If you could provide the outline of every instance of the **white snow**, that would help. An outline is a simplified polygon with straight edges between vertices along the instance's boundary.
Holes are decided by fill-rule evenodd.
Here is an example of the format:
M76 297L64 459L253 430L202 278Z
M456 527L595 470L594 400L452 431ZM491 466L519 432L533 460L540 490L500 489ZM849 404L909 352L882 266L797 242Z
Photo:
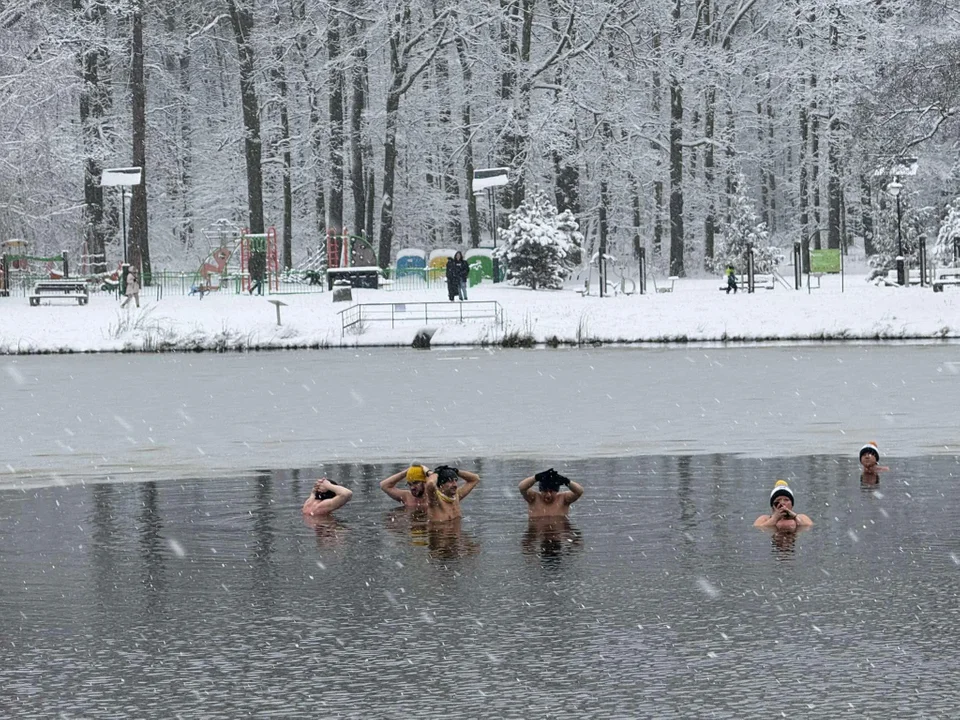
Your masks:
M392 329L389 322L365 322L361 330L342 331L340 311L359 303L447 303L445 289L397 291L353 289L352 302L332 303L332 292L283 296L282 325L277 325L275 308L264 297L213 293L205 297L167 295L157 301L155 291L145 288L139 309L131 306L121 310L115 296L94 294L86 306L63 302L31 307L25 297L0 298L0 352L105 351L169 349L212 349L408 345L423 326L438 327L432 345L497 343L506 332L532 336L535 341L592 342L854 339L960 338L960 289L947 287L941 294L918 286L903 288L867 284L863 275L847 276L843 293L839 276L824 276L821 289L795 291L782 286L749 294L722 293L720 278L676 280L674 291L657 293L649 281L647 294L596 296L596 274L591 295L581 296L582 281L557 291L537 290L486 282L469 289L471 301L498 301L506 321L501 328L486 320L398 320ZM22 383L15 371L7 368L7 382ZM666 285L666 278L657 278L659 287Z

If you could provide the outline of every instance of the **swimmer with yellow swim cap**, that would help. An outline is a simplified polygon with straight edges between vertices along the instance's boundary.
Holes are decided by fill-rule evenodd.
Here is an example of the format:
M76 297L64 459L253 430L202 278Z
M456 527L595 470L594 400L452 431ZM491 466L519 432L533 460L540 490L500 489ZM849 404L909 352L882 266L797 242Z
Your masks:
M424 465L415 462L410 467L392 475L380 482L380 487L391 498L409 508L427 508L427 503L425 492L426 479L429 471ZM407 488L403 489L396 487L404 479L407 484Z
M777 480L773 489L770 494L771 513L767 515L761 515L754 523L754 527L766 528L782 532L795 532L812 526L814 522L807 516L793 511L794 495L786 480Z

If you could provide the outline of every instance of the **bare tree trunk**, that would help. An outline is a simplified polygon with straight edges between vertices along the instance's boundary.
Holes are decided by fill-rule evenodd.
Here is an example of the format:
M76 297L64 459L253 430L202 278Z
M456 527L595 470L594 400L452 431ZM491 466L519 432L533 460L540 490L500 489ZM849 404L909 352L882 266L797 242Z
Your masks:
M821 208L820 177L820 129L819 110L817 102L814 98L810 106L810 111L808 115L810 128L810 178L814 227L812 231L813 237L813 249L821 250L821 231L822 227ZM817 78L814 74L811 78L811 90L815 97L817 89Z
M458 33L455 41L455 45L460 66L463 85L465 89L465 99L461 108L461 133L463 141L464 169L466 178L465 189L465 197L467 204L467 208L469 239L470 246L474 248L478 247L480 242L480 225L476 197L472 189L472 178L475 167L472 137L472 112L470 99L472 88L472 70L466 54L466 46L462 35Z
M131 99L132 109L132 137L133 165L142 167L141 184L132 187L130 215L129 251L129 260L131 264L140 268L144 284L152 284L152 273L148 233L146 150L146 88L144 74L143 23L143 0L136 0L133 6L132 29Z
M226 0L237 45L239 64L239 77L245 137L244 141L247 181L248 207L250 231L258 234L264 231L262 180L262 148L259 101L255 81L255 53L252 35L254 25L253 10L245 3L249 0Z
M843 202L842 197L841 170L838 133L840 128L838 120L834 117L830 122L828 133L828 249L839 249L841 245L841 228L843 220L842 211Z
M653 251L655 255L662 256L664 231L663 223L664 213L664 190L662 152L661 148L655 141L651 145L656 158L653 187L654 194L653 225ZM654 55L653 64L654 69L651 80L651 105L654 118L660 123L662 83L660 70L662 59L662 39L660 33L655 32L652 41Z
M872 200L872 190L869 177L862 174L860 181L860 203L861 229L863 237L864 249L865 255L868 257L876 253L874 242L875 233L874 224L874 218Z
M105 220L103 189L100 184L103 167L100 157L104 154L101 149L106 141L102 125L104 117L112 105L109 84L108 54L105 48L94 46L84 46L77 57L84 82L79 101L79 111L84 150L86 157L84 165L84 200L85 236L88 254L95 258L91 268L93 273L102 273L106 270L105 255L107 224ZM100 3L89 3L84 11L84 0L73 0L73 10L82 17L81 25L93 25L102 23L104 8Z
M684 276L684 207L683 184L683 125L684 113L681 80L679 76L679 68L675 67L672 72L670 80L670 117L669 136L670 158L670 201L669 205L670 215L670 274L676 276ZM674 35L677 40L681 37L680 22L682 0L675 0L672 16L674 23ZM681 63L682 59L679 54L674 62Z
M331 7L327 30L327 46L329 71L328 79L329 166L328 170L329 186L329 194L327 206L327 230L337 235L343 232L344 149L344 75L341 63L341 51L340 18L336 7Z
M361 41L357 41L357 30L358 20L354 20L350 26L351 45L355 45L353 52L354 61L351 72L350 131L350 147L351 155L350 180L353 205L353 227L355 232L369 238L373 229L366 224L365 211L365 171L364 144L362 118L367 104L366 90L367 86L367 52Z
M280 43L274 47L274 64L272 70L272 79L276 85L279 96L279 113L281 137L282 183L283 214L281 236L283 263L284 268L289 269L293 268L292 253L293 221L292 216L293 195L292 190L292 141L290 127L288 89L285 64L286 50ZM282 23L278 7L274 16L278 31L282 29Z

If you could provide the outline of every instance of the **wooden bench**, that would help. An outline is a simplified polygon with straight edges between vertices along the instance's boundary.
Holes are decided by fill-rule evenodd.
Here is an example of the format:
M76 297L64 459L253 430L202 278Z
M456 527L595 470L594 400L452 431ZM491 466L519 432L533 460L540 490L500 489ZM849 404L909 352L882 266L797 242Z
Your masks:
M934 292L942 292L945 285L960 285L960 268L944 268L936 270L932 285Z
M76 299L79 305L84 305L88 303L89 297L85 280L59 279L37 281L32 292L28 297L31 306L39 306L41 299Z

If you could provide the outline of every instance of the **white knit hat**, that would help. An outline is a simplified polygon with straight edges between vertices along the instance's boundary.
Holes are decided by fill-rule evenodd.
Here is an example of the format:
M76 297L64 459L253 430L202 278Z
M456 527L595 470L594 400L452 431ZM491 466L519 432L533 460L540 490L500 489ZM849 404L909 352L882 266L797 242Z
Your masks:
M874 454L878 462L880 458L878 447L875 441L870 441L862 447L859 451L858 458L862 458L863 454L868 452Z
M778 479L770 495L770 505L772 507L776 498L782 496L788 497L793 504L794 500L794 496L792 490L790 489L786 480Z

